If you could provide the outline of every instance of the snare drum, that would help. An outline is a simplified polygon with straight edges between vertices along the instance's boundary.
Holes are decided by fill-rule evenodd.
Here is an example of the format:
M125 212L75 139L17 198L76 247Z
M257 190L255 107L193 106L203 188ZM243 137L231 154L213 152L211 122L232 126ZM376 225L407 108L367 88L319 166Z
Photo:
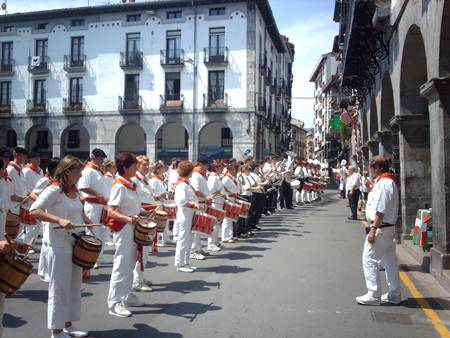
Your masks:
M177 209L176 203L174 201L170 201L163 204L162 208L167 214L167 218L170 220L174 220L176 219Z
M237 203L240 205L239 216L243 218L247 218L249 215L251 204L252 203L248 203L250 202L240 200L236 200L236 204Z
M12 212L8 211L6 220L5 231L8 236L14 240L17 236L19 232L20 228L20 217Z
M156 230L157 228L157 223L153 222L139 222L135 225L134 230L134 240L136 244L139 244L143 246L149 246L153 244L153 239L157 232Z
M290 183L292 189L298 189L300 186L301 182L299 180L295 180Z
M161 210L157 210L155 213L154 219L157 225L157 232L164 232L168 219L168 213L165 211Z
M226 213L226 217L234 221L238 221L239 215L239 213L241 209L241 205L239 204L233 203L226 201L224 205L224 210Z
M309 183L310 182L305 182L304 185L304 187L303 187L305 191L311 191L313 188L313 184Z
M144 210L148 211L152 211L156 209L156 208L160 206L161 205L156 204L152 204L142 203L141 206Z
M218 222L221 222L225 217L225 211L208 206L206 210L206 213L211 216L216 217Z
M4 255L0 262L0 292L9 295L14 294L25 282L28 277L31 273L33 269L33 265L25 259L18 256L12 255Z
M196 212L194 216L193 215L192 227L192 231L194 232L203 234L209 236L213 233L214 227L217 221L216 217L211 216L206 213L202 212Z
M87 235L74 235L76 241L73 249L72 262L76 265L84 269L92 269L97 261L102 249L102 241L97 238L93 236Z

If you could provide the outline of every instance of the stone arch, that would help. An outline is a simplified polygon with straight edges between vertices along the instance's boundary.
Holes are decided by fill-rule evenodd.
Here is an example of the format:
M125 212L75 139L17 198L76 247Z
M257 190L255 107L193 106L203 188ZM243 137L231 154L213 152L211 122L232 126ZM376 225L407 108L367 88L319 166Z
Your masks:
M76 124L72 124L65 128L61 135L61 157L67 155L71 155L79 158L83 160L89 159L90 137L89 133L86 128L82 125Z
M443 11L441 27L440 44L439 67L439 73L441 77L450 76L450 1L445 1Z
M29 128L25 135L25 148L29 151L38 153L44 163L53 157L53 136L51 130L45 125L36 125Z
M204 125L200 130L198 135L199 139L198 145L199 147L199 156L205 156L211 159L229 159L233 157L233 134L231 129L226 122L222 121L213 121Z
M382 84L380 113L381 117L381 123L380 127L382 131L385 130L391 130L390 120L395 116L395 109L394 96L392 84L391 79L389 72L386 72L383 78Z
M134 123L128 123L123 125L117 130L115 138L115 149L116 155L120 152L127 151L137 155L147 154L146 147L146 133L142 127Z
M414 114L428 114L428 103L426 99L420 95L420 86L427 82L427 62L424 41L420 29L417 25L412 25L409 29L404 43L401 66L400 96L401 110L401 115Z
M156 146L156 160L161 160L166 163L170 163L172 158L177 157L186 160L189 158L189 135L188 131L185 127L181 122L169 122L162 125L157 131L155 136Z
M369 115L370 113L369 119L370 123L369 127L370 129L369 138L372 139L374 138L376 133L378 130L378 112L376 102L376 98L372 97L371 101L370 110Z
M3 126L1 127L0 128L0 148L5 148L3 147L9 148L13 148L17 146L17 133L14 129L10 127Z

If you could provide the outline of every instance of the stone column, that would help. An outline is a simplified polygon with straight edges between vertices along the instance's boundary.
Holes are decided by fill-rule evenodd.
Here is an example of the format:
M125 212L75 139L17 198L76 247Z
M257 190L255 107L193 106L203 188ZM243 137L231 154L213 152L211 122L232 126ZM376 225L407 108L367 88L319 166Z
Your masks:
M61 143L57 140L53 140L52 151L52 157L62 157L60 156L64 154L61 154Z
M430 125L431 163L433 222L433 246L431 250L431 264L430 269L432 274L442 282L446 278L442 271L450 268L450 191L449 193L450 182L450 78L432 79L421 87L421 95L427 98L429 102L429 114ZM448 277L443 285L450 289L450 283Z
M147 142L146 145L146 150L147 156L150 160L151 161L155 162L156 160L156 143L152 142Z
M382 130L384 131L377 131L377 136L379 140L379 154L381 154L390 157L392 156L392 144L393 146L392 139L392 132L387 130Z
M372 139L368 141L367 140L367 144L369 151L369 159L370 159L375 156L379 155L379 142L376 140Z

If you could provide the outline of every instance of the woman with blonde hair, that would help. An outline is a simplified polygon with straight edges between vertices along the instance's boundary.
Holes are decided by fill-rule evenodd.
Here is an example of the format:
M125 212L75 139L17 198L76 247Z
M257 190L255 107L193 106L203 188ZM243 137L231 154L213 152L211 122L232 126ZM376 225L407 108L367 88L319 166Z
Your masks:
M48 327L52 332L52 338L85 337L87 333L75 327L72 323L81 319L81 296L82 268L72 263L72 253L75 240L72 234L81 232L81 229L74 230L74 225L92 222L84 215L83 208L76 185L81 176L81 172L84 166L80 160L72 156L68 155L61 160L56 169L54 181L43 191L32 205L30 211L35 218L42 222L58 225L64 229L59 230L49 227L48 246L48 275L49 279L48 302Z

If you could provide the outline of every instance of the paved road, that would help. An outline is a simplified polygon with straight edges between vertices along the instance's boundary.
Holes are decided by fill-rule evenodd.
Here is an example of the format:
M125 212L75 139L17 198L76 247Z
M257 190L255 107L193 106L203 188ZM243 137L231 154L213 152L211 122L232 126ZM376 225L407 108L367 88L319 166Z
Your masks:
M122 337L133 338L166 337L170 338L187 337L267 338L296 337L375 337L439 337L430 322L404 288L403 293L406 300L402 306L361 307L355 304L354 297L364 293L361 259L363 235L360 223L346 221L347 210L345 201L336 199L336 193L329 193L325 201L320 204L280 212L262 220L261 224L264 229L256 238L229 245L229 249L197 264L199 270L192 274L176 273L173 267L174 247L163 248L158 257L152 257L146 275L155 283L154 292L141 295L149 304L144 308L135 308L134 317L121 319L107 315L106 298L111 266L95 271L91 282L83 285L82 318L79 326L89 330L92 337L101 338ZM46 328L46 285L38 280L34 274L18 294L6 300L7 313L4 320L6 338L41 338L50 336Z

